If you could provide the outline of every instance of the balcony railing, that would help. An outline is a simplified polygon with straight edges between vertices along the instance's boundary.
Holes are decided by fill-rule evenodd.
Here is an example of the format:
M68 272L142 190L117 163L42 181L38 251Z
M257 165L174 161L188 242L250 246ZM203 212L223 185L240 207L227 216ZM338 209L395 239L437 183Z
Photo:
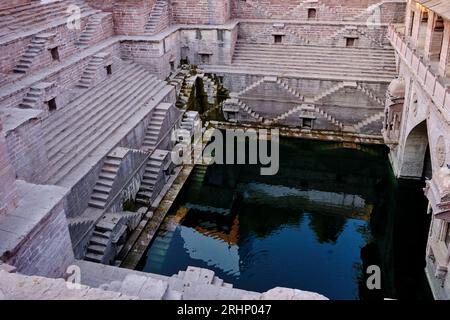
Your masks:
M438 73L438 71L432 70L431 65L421 56L418 53L414 48L409 47L404 38L404 35L397 32L395 25L391 25L388 30L388 37L399 56L403 60L431 98L435 104L441 111L446 121L450 121L450 95L449 86L444 83L449 79L442 78Z

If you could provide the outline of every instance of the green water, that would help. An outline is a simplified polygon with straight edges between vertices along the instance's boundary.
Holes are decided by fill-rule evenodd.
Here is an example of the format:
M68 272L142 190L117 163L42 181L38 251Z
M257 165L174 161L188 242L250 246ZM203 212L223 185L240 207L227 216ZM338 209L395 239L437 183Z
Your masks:
M365 146L354 149L344 148L342 144L282 138L280 148L280 172L274 176L261 176L258 165L215 165L208 167L197 166L185 187L173 206L137 269L170 276L192 265L214 270L217 276L238 288L262 292L278 286L318 292L332 299L380 299L384 298L411 299L430 299L430 295L423 272L426 240L429 223L426 213L426 202L421 189L422 182L396 181L393 177L388 161L386 148ZM379 265L382 273L381 290L368 290L365 284L368 265Z

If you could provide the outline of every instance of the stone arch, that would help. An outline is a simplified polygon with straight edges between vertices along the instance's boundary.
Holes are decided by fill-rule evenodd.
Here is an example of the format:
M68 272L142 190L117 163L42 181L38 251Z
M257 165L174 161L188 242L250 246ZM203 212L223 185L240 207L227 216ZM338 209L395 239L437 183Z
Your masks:
M431 155L427 150L429 146L427 122L424 120L413 128L406 139L403 151L403 155L400 170L400 177L403 178L420 179L424 177L424 170L427 163L431 159L425 159Z

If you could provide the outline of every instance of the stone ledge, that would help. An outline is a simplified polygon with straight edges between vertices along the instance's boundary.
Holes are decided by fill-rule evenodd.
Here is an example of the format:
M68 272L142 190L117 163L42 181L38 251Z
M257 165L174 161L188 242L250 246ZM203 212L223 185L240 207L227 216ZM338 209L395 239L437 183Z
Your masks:
M16 184L20 200L18 207L13 211L5 215L0 218L0 257L5 258L4 255L9 255L16 251L27 238L30 233L37 228L40 224L62 200L69 190L65 188L54 186L35 185L17 179Z

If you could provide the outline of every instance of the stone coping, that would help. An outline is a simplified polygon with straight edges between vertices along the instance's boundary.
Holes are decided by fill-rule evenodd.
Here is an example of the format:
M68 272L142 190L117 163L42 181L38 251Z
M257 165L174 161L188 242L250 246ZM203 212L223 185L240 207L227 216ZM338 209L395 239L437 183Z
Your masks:
M43 111L42 110L32 109L8 108L3 109L5 110L0 111L0 115L3 121L5 134L6 134L10 131L12 131L24 123L30 120L39 118L39 117Z
M38 185L28 183L20 180L16 180L16 185L19 195L20 200L17 208L13 211L0 217L0 257L2 257L7 253L12 253L28 238L30 233L39 225L42 220L52 213L53 208L60 203L69 190L58 186Z

